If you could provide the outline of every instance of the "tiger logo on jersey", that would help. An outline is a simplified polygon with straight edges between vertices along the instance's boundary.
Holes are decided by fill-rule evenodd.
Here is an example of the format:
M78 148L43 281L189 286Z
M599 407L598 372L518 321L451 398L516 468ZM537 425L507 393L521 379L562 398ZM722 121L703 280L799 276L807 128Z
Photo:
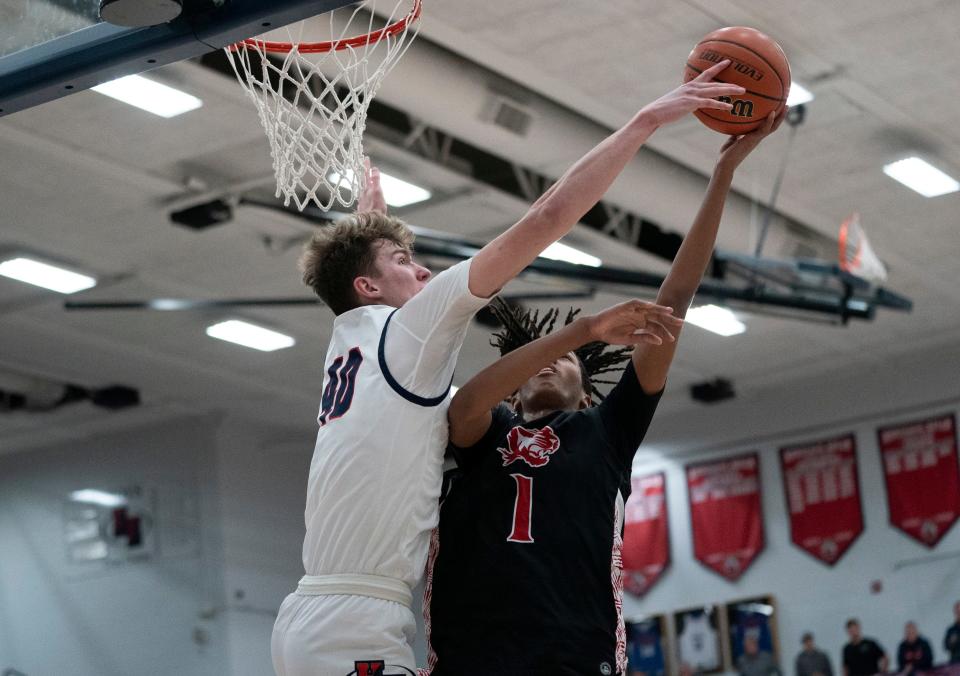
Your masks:
M560 443L556 433L549 426L536 430L531 430L518 426L511 429L507 436L507 448L497 448L503 459L503 467L507 466L521 459L531 467L541 467L548 463L552 454L558 450Z

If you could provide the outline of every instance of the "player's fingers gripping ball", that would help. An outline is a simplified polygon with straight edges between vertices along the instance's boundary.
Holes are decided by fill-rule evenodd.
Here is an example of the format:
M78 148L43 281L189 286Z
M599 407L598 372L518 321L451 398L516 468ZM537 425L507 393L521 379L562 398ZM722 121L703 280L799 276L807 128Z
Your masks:
M790 67L784 52L775 41L760 31L746 27L727 27L709 33L693 49L687 59L684 72L684 82L688 82L713 65L728 58L732 62L716 76L715 81L741 85L747 92L731 97L720 97L733 105L730 110L700 109L693 113L707 126L718 132L734 135L744 134L760 127L771 111L778 112L785 107L791 83Z

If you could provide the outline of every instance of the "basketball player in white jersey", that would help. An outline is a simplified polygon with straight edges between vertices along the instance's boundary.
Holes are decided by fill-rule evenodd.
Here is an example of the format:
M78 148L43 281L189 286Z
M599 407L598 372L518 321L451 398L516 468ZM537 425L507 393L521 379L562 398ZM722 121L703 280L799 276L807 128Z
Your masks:
M429 271L411 260L412 234L401 221L387 216L374 171L361 207L374 207L317 232L301 259L304 279L337 315L324 364L325 374L317 440L308 480L303 559L306 574L281 606L272 637L273 663L278 676L390 676L416 673L412 647L415 631L410 592L423 575L432 529L437 525L442 463L447 437L446 412L455 363L472 315L551 244L561 238L601 197L645 141L658 128L701 108L730 110L731 105L717 99L743 93L742 87L711 81L729 62L722 62L643 108L625 125L587 153L532 205L524 217L471 258L432 278ZM645 319L654 324L671 310L651 304Z

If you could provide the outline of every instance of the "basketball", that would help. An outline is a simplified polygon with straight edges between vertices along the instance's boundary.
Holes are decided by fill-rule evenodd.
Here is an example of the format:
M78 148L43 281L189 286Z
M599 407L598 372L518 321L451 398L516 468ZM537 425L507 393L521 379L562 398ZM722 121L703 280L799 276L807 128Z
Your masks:
M777 42L761 32L748 27L727 27L709 33L689 52L684 71L684 82L689 81L711 66L725 59L730 59L731 64L716 77L716 81L741 85L748 91L730 100L734 107L730 111L701 109L694 112L695 116L708 127L723 134L738 135L757 129L771 111L778 112L785 106L791 83L790 67L785 54Z

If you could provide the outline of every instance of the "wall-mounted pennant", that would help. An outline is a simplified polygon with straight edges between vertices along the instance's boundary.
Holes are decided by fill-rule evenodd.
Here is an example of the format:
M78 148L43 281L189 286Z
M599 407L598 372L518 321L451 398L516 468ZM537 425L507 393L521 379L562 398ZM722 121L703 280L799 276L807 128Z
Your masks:
M750 565L764 547L759 468L759 459L756 452L731 458L688 465L686 470L694 552L696 559L712 570L732 581L737 580Z
M833 565L838 561L863 531L863 518L859 487L855 436L849 435L782 448L780 452L782 473L788 514L790 518L791 538L795 545L828 565Z
M625 589L638 596L644 595L658 580L670 563L670 547L666 500L666 482L664 472L643 476L633 477L631 494L625 505L625 515L624 542L622 552Z
M877 429L878 442L885 479L891 524L928 547L934 547L952 526L960 515L960 470L958 466L956 424L954 416L950 414L934 418Z

